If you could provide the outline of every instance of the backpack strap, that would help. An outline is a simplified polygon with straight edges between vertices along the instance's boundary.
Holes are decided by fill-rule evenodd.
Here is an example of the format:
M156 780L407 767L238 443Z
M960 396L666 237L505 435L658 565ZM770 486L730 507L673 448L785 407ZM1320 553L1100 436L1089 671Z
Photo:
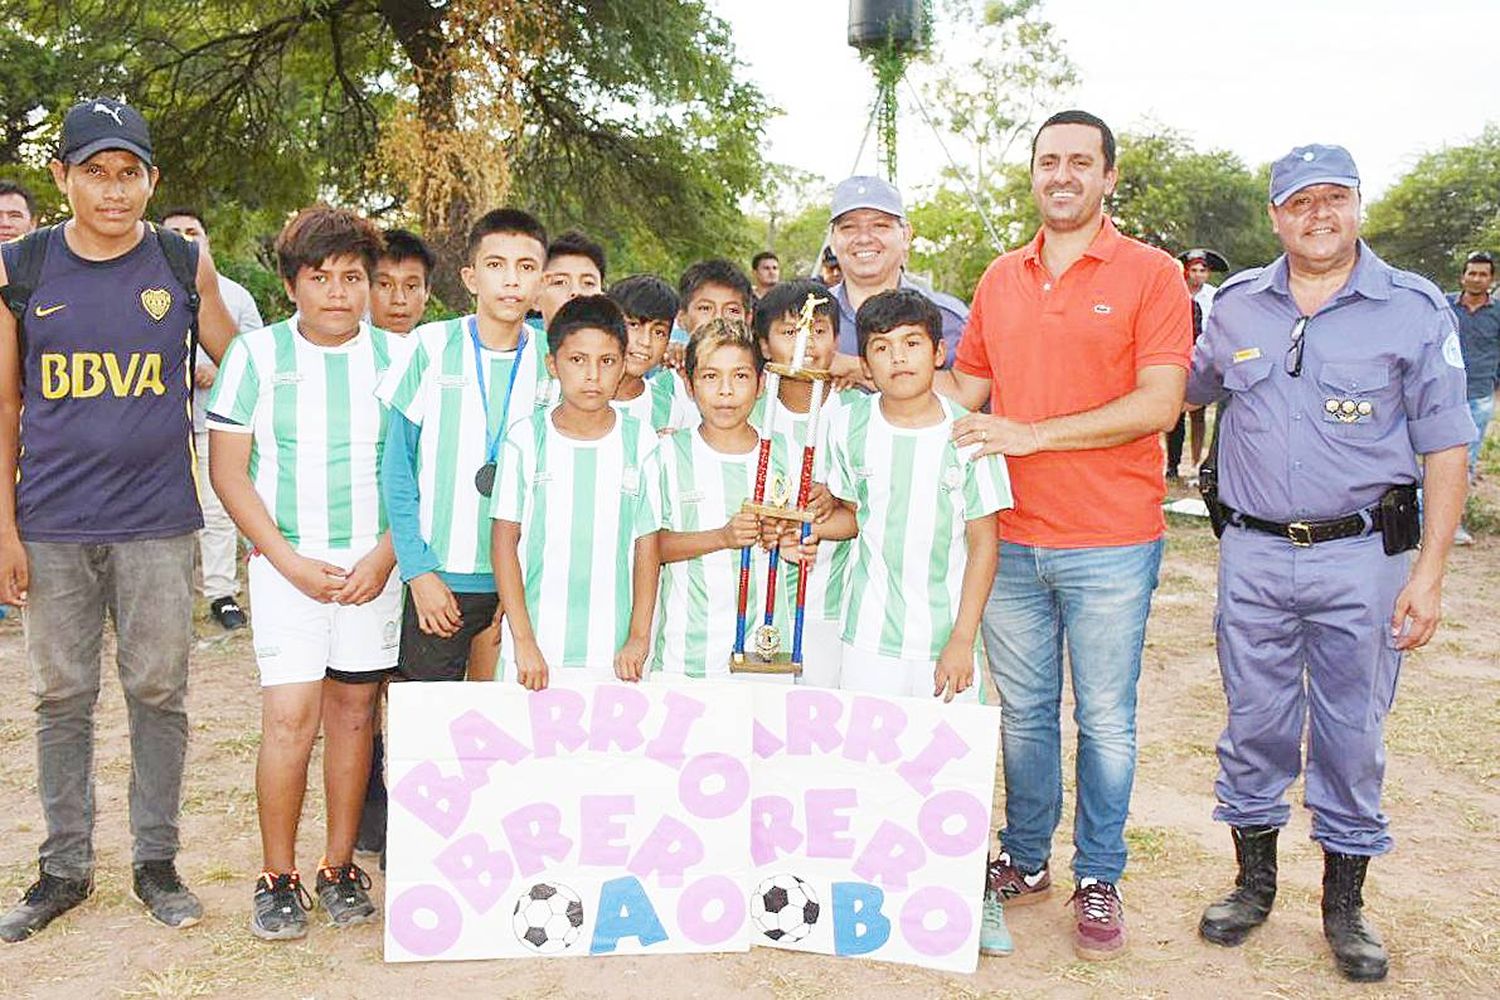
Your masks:
M5 246L3 251L8 284L0 289L0 297L10 309L16 320L19 356L25 357L25 319L31 297L39 283L51 234L57 226L49 225L38 229Z
M188 372L190 400L196 393L195 375L199 345L199 309L202 301L196 283L196 278L199 249L196 244L171 230L150 222L146 223L155 234L173 277L186 292L185 305L190 314L190 348Z

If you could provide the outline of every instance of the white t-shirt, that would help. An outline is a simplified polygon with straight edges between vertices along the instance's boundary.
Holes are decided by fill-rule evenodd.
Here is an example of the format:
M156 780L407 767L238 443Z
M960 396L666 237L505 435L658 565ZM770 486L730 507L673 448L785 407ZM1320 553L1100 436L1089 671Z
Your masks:
M490 500L479 493L475 476L486 462L487 434L493 436L547 405L554 386L545 369L546 339L529 330L518 351L498 352L480 346L488 408L481 396L470 316L422 325L406 336L402 354L397 354L376 392L383 401L421 429L418 451L418 478L420 533L447 574L490 574ZM519 366L506 415L506 395L519 352Z
M253 435L249 471L256 490L284 538L299 551L365 553L374 547L387 526L377 480L386 423L386 412L374 390L390 360L389 333L362 323L356 336L335 347L314 346L297 331L295 317L236 337L226 352L208 402L208 427L212 430Z
M581 442L557 431L550 410L540 410L510 426L503 446L489 516L521 525L518 552L531 625L549 668L587 668L599 674L608 668L629 634L636 540L660 527L660 472L657 434L635 418L616 412L614 427L601 439ZM514 640L502 644L502 669L514 672Z
M895 427L883 417L879 393L857 399L836 416L829 431L828 487L835 496L857 504L858 533L844 602L842 639L858 649L907 660L937 660L949 638L957 615L967 557L966 522L1013 506L1006 466L997 455L966 462L951 440L952 424L967 411L942 398L943 417L937 424L922 428ZM859 667L845 659L844 674Z

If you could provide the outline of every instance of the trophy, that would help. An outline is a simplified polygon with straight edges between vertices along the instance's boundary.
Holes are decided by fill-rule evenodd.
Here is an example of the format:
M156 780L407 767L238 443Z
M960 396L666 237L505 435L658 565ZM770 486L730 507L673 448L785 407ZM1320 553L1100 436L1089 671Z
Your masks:
M791 364L766 363L766 405L758 452L757 469L752 498L742 505L742 511L779 521L800 522L800 537L804 543L810 534L813 516L807 509L812 483L816 435L828 371L806 367L806 354L815 308L828 300L809 294L799 316ZM783 652L781 630L774 624L779 566L779 544L770 551L763 622L750 633L751 650L746 651L751 554L751 547L742 548L735 643L730 666L730 672L786 674L802 674L802 649L807 583L813 567L799 563L791 652ZM771 445L775 427L777 408L774 404L783 378L812 383L807 440L802 452L799 484L793 504L790 487L783 479L768 486Z

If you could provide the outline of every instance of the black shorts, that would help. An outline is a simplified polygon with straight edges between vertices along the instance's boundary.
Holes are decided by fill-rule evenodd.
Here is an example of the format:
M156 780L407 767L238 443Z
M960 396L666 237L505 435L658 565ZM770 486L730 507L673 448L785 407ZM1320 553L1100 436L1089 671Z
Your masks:
M461 626L451 638L432 635L421 630L414 603L408 593L404 606L396 675L397 679L417 681L464 681L468 666L471 640L491 625L499 603L498 594L492 593L454 593L461 617Z

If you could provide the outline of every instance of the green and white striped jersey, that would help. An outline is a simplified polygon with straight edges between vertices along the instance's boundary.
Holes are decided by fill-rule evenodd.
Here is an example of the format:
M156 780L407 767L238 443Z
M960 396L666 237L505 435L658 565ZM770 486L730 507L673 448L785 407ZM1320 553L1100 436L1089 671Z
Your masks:
M853 545L852 540L820 544L807 592L807 614L826 620L838 620L841 614L844 592ZM751 414L750 422L758 428L763 427L766 406L773 406L776 410L772 443L774 467L790 470L789 484L794 502L800 483L803 449L807 442L810 414L796 413L789 409L778 399L770 400L763 393ZM821 409L814 458L814 481L826 483L828 453L827 449L828 433L834 417L864 393L853 389L832 394L824 401ZM797 572L793 570L779 574L779 582L784 591L777 599L795 605Z
M740 576L741 549L719 550L694 559L662 564L660 588L654 623L653 670L699 678L727 678L735 637ZM758 445L743 456L718 452L707 444L696 429L676 432L663 439L661 446L662 529L667 531L687 533L722 528L752 494L758 458ZM753 549L747 607L747 635L763 621L767 553L757 546ZM774 619L782 630L783 649L791 649L789 604L779 600Z
M557 384L546 374L546 339L528 327L526 341L518 351L499 352L480 347L480 360L486 366L484 384L489 399L487 420L469 328L472 316L422 325L408 335L409 350L395 361L377 389L381 399L421 429L417 461L421 535L446 572L456 574L491 573L489 499L481 495L475 485L476 472L486 463L486 433L494 435L551 403ZM519 363L507 421L503 413L512 367Z
M567 437L554 427L551 410L541 410L511 425L502 448L490 516L521 525L518 551L528 610L537 641L550 668L608 667L629 634L636 539L658 530L660 523L660 463L657 434L632 416L615 413L615 425L605 437L587 442ZM502 643L502 669L514 671L514 642Z
M893 426L882 416L879 393L857 399L834 418L829 433L828 487L834 495L857 504L858 531L843 610L843 640L858 649L913 660L936 660L950 636L958 609L967 554L966 522L1013 506L1006 466L997 455L965 462L951 440L952 423L967 411L942 398L943 419L933 426L915 429Z
M615 400L613 404L618 411L631 415L658 432L696 427L700 421L700 415L681 378L670 369L662 368L645 380L645 388L641 395L629 400Z
M354 337L337 347L315 346L297 332L297 315L289 319L233 338L225 354L208 401L208 427L212 430L253 435L248 475L281 534L297 550L366 552L375 546L387 526L377 479L387 417L374 389L391 360L393 335L363 323Z

